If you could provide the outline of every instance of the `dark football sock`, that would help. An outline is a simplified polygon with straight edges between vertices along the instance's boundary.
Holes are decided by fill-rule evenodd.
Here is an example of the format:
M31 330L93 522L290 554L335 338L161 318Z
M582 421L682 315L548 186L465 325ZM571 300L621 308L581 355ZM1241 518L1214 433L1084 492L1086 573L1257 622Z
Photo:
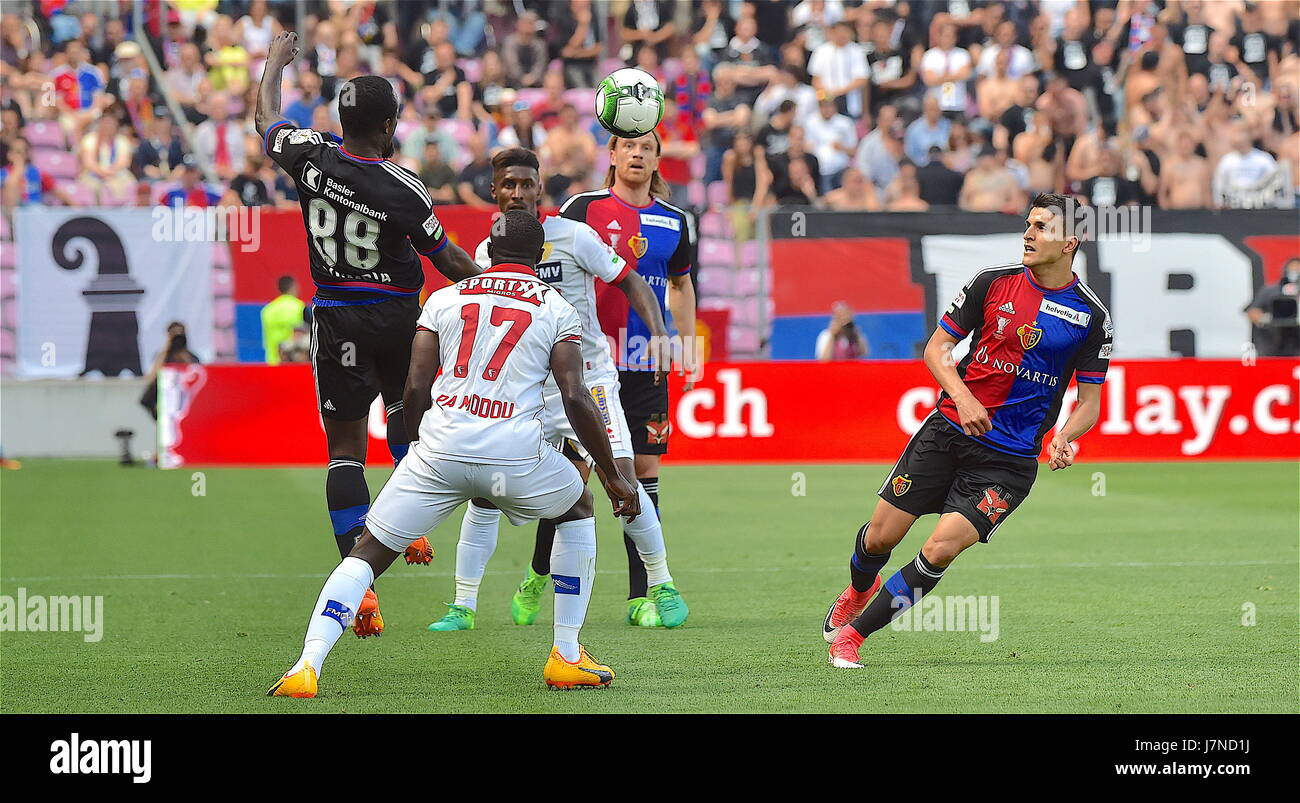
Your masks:
M923 596L933 590L943 575L944 570L929 563L919 552L916 558L886 580L881 591L851 625L860 635L867 636L882 628L913 605Z
M634 542L628 535L624 532L624 543L628 558L629 578L629 590L628 599L635 599L648 596L648 578L646 569ZM659 477L649 477L638 480L655 506L656 517L659 513Z
M850 562L851 584L855 591L866 592L871 588L878 574L887 562L891 553L875 554L866 551L866 534L871 522L867 522L860 529L855 537L855 548Z
M550 571L550 558L555 536L555 526L553 522L546 520L538 521L534 552L531 563L532 571L539 575L548 575Z
M406 454L409 448L410 439L407 432L403 412L403 402L399 400L386 406L387 426L387 444L395 466L399 463Z
M369 506L370 498L361 461L349 459L335 459L330 461L327 472L326 494L327 504L334 534L341 557L345 557L351 552L364 527L364 522Z

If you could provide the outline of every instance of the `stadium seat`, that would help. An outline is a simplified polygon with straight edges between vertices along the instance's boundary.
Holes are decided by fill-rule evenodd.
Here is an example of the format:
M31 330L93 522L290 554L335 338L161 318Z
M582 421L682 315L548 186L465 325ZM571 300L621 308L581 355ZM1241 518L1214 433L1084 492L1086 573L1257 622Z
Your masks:
M235 317L234 302L227 296L226 298L215 298L213 304L213 325L219 329L229 329L233 326Z
M0 302L0 322L3 322L6 327L16 328L15 324L18 314L18 306L16 298L8 298Z
M211 272L211 287L214 297L219 298L232 296L233 292L233 272L230 270L216 269Z
M702 182L698 180L692 180L688 185L687 189L688 193L687 197L690 204L695 207L702 208L707 205L707 201L705 188Z
M689 167L692 176L703 176L707 167L707 157L702 151L691 158Z
M620 59L613 57L608 57L600 60L600 70L599 75L602 77L617 70L627 66L627 64Z
M76 156L69 152L53 150L46 148L32 148L32 163L42 172L55 179L72 179L77 177L80 171L79 162Z
M133 181L119 192L110 187L105 187L100 198L100 203L105 206L116 207L128 206L133 204L135 200L137 187L137 182Z
M482 72L481 59L469 59L461 58L456 61L456 65L461 68L465 75L466 80L473 84L477 84L481 78Z
M708 211L703 214L700 220L700 237L712 237L723 239L732 239L734 235L733 227L729 218L724 214L714 211Z
M61 181L57 183L69 196L74 206L94 206L98 203L96 193L90 188L78 182L66 181Z
M740 243L738 250L739 265L743 267L756 267L760 265L760 259L761 255L760 244L756 241L751 240Z
M15 266L16 260L16 245L11 243L7 243L0 247L0 268L7 272L11 271Z
M0 215L0 241L7 241L11 239L11 235L10 226L6 215Z
M542 102L546 95L545 90L540 88L524 88L518 90L517 101L527 104L530 108L534 108Z
M741 267L736 272L734 283L734 297L743 299L756 298L762 284L760 270L753 267Z
M662 72L665 85L670 87L681 74L683 73L684 69L680 59L674 58L668 58L662 64Z
M729 192L725 183L721 181L716 181L711 183L707 187L707 202L712 206L727 206L729 198Z
M8 328L0 329L0 355L7 359L13 359L16 355L16 337L14 331Z
M214 329L213 336L213 346L218 358L225 360L232 360L235 356L235 348L236 338L234 330L228 327Z
M63 151L67 151L67 143L63 132L57 121L41 120L29 122L22 131L33 149L42 148L49 148Z
M403 119L398 122L394 132L394 135L398 142L405 143L411 132L419 127L419 122L408 119Z
M563 95L564 102L573 105L578 112L580 116L591 116L594 111L594 94L592 88L576 88L566 90Z
M214 268L225 271L230 270L231 266L230 243L219 242L213 244L212 263Z
M760 299L752 297L743 298L739 296L730 300L728 305L731 312L731 322L736 325L756 328L758 324Z
M735 262L734 244L729 240L702 238L699 243L698 250L699 261L701 266L720 266L729 268L734 266Z
M700 297L713 298L725 298L731 295L734 282L732 269L722 266L702 266L698 273L699 291Z
M753 328L733 325L729 328L728 337L729 348L733 355L757 355L761 349L761 339L757 330Z
M282 90L281 103L281 108L286 109L293 104L299 101L302 97L302 91L297 87L287 87Z

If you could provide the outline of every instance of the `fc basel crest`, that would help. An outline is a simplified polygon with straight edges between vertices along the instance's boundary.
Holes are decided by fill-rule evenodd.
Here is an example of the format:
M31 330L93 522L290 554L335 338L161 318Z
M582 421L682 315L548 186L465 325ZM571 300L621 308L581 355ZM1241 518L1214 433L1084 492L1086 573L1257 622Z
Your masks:
M1035 322L1023 324L1016 330L1022 345L1025 350L1029 350L1033 348L1040 342L1043 332L1042 328L1037 325L1035 320Z
M903 495L911 488L912 480L905 475L898 475L892 479L891 486L894 494L897 498Z
M631 236L627 241L632 250L635 256L639 259L643 257L647 251L649 243L647 238L639 234Z

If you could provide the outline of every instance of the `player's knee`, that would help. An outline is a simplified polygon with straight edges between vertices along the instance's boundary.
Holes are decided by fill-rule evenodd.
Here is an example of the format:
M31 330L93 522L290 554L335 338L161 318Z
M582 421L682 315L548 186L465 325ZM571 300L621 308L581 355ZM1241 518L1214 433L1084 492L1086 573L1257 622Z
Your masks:
M901 541L906 533L906 529L893 528L878 524L874 518L867 529L865 540L866 551L875 555L881 555L892 551Z
M592 494L589 489L584 488L582 495L569 511L562 517L556 520L557 523L594 517L594 499Z
M974 532L972 527L971 532L936 532L926 541L921 550L927 561L939 568L944 568L953 562L960 553L978 541L978 534Z

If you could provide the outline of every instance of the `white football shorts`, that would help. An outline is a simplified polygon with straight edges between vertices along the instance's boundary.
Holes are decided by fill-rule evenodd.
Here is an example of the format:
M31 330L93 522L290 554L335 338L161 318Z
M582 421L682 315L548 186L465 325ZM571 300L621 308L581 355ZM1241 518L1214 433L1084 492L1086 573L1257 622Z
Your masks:
M610 440L613 457L633 459L633 455L628 426L619 393L619 383L616 379L589 384L589 389L598 409ZM586 450L582 448L575 432L566 415L558 386L549 381L543 388L544 410L543 417L543 438L557 448L562 448L564 440L571 441L578 452L587 458Z
M585 487L574 465L554 449L544 448L539 460L521 464L477 464L418 456L416 448L412 448L390 477L367 514L366 524L371 533L388 548L401 552L415 540L431 531L463 503L473 498L486 498L495 505L517 526L534 520L556 518L568 512L582 495Z

